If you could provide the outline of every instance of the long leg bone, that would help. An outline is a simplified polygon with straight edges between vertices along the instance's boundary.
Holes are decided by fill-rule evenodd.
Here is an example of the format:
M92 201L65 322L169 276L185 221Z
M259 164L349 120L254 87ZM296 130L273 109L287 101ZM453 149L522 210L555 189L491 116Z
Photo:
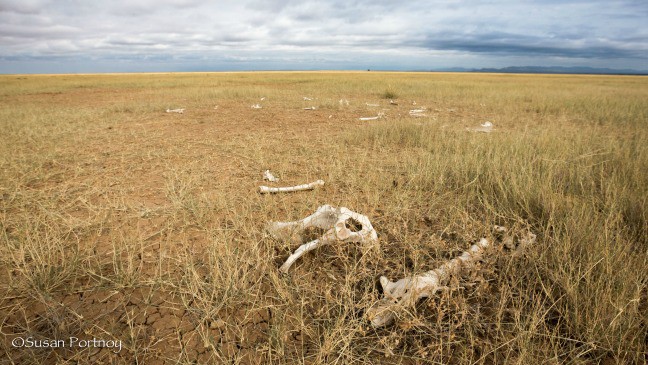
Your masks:
M288 187L277 187L259 186L260 193L272 193L287 192L291 192L307 190L311 190L319 186L324 186L324 180L317 180L317 181L306 184Z
M392 282L382 275L379 282L383 288L384 298L367 309L366 315L373 326L378 327L388 325L393 322L395 317L394 310L401 306L412 306L420 299L430 297L446 287L451 277L465 270L470 270L481 258L485 249L490 246L490 242L483 237L479 242L473 245L458 257L447 262L435 269L418 276L407 277L396 282ZM535 243L536 236L529 232L519 240L518 250ZM503 233L502 227L495 227L499 233ZM509 241L507 236L503 242Z
M308 228L314 227L327 230L322 237L302 245L287 259L280 269L281 272L286 273L295 261L306 253L320 246L339 241L344 242L375 242L377 239L377 234L367 217L343 207L335 208L329 205L325 205L318 208L315 213L301 220L292 222L272 222L268 224L268 229L272 235L280 239L284 239L294 232L301 232ZM346 223L350 218L360 223L361 227L360 231L355 232L348 228Z

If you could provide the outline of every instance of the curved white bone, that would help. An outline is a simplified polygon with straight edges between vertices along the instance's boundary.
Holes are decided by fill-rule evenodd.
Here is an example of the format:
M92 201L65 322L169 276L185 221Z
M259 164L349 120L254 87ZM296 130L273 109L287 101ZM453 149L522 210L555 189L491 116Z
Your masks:
M319 186L324 186L324 180L318 180L310 183L295 186L287 187L275 187L261 186L259 187L260 193L272 193L287 192L291 192L307 190L311 190Z
M481 258L485 249L491 244L483 237L479 242L473 245L458 257L447 262L435 269L418 276L407 277L393 283L384 276L380 276L380 283L383 289L384 298L367 309L366 316L374 327L379 327L391 324L395 319L394 309L400 306L412 306L420 299L430 297L440 290L445 289L452 275L456 275L464 270L470 270ZM529 231L519 242L518 250L535 243L536 236ZM505 229L501 230L496 227L496 231L503 233Z
M291 236L295 232L301 232L307 228L314 227L327 230L322 237L302 245L287 259L280 269L281 272L286 273L295 261L306 253L320 246L339 241L344 242L359 242L364 243L377 241L377 233L366 216L352 211L344 207L336 208L329 205L325 205L318 208L316 212L302 220L290 222L272 222L268 224L268 231L274 236L281 239L285 239ZM345 222L350 219L357 221L362 227L360 231L355 232L348 229Z

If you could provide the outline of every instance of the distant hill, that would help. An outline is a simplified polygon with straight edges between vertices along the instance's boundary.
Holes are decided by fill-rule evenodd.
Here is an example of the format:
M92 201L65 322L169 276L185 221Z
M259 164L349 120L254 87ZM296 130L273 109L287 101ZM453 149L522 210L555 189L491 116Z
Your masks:
M553 74L601 74L624 75L648 75L648 71L644 71L629 69L594 68L592 67L573 67L551 66L510 66L512 67L496 68L486 68L467 70L465 71L472 72L497 73L530 73Z

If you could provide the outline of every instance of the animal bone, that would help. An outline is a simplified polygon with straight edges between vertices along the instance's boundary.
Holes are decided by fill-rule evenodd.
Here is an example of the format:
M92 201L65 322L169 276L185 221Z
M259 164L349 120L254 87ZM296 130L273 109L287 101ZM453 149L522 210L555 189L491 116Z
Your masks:
M185 109L184 108L181 108L177 109L167 109L166 112L169 113L176 113L183 114Z
M390 105L398 105L398 103L393 100L390 100Z
M409 115L413 117L424 117L428 115L424 114L423 114L426 110L426 108L421 108L419 109L413 109L409 111Z
M468 130L478 132L489 133L493 131L494 130L493 125L490 121L488 121L480 125L480 127L474 128L468 128Z
M255 104L251 106L251 108L256 109L260 109L263 107L259 104Z
M367 106L374 107L378 107L379 105L380 104L366 103Z
M303 97L303 100L306 101L312 101L313 99L309 97Z
M377 234L370 222L367 216L352 211L344 207L336 208L329 205L323 205L317 209L315 213L299 221L287 222L269 222L267 229L275 238L284 239L291 237L295 233L302 232L310 227L314 227L327 230L321 237L300 246L285 262L280 268L281 272L286 273L295 261L306 253L322 245L330 244L338 241L345 242L353 242L368 243L377 241ZM347 221L352 219L359 223L362 227L360 231L355 232L347 227Z
M419 299L430 297L439 291L445 289L452 276L471 269L481 258L485 251L491 244L486 238L482 238L479 242L473 245L458 257L446 262L439 267L418 276L412 276L401 279L393 283L384 276L380 276L380 283L383 289L384 297L377 303L367 309L366 315L373 327L379 327L387 325L393 322L395 318L394 310L403 306L414 306ZM528 232L519 240L518 251L536 242L536 237L534 233ZM495 228L498 233L505 233L505 228L496 226ZM505 237L504 243L512 243L512 238Z
M287 192L291 192L307 190L311 190L319 186L324 186L324 180L317 180L317 181L306 184L288 187L277 187L259 186L260 193L272 193Z
M276 178L270 171L271 170L265 170L263 175L264 179L269 181L272 182L277 182L281 179Z
M377 116L373 117L360 117L359 120L363 121L376 120L384 117L386 115L382 112L379 112Z
M304 110L316 110L316 107L314 106L310 106L312 107L306 107L302 109Z

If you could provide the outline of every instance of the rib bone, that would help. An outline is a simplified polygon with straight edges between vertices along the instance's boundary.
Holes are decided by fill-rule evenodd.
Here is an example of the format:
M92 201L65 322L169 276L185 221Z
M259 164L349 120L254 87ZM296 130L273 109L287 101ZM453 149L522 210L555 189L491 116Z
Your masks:
M419 299L430 297L445 288L452 276L471 269L481 258L485 249L490 246L490 242L483 237L479 242L473 245L458 257L447 262L435 269L418 276L406 277L396 282L392 282L384 276L380 276L380 283L383 289L384 297L368 309L366 313L368 319L375 328L391 324L394 320L395 316L394 310L403 306L414 306ZM519 240L518 250L535 243L536 236L529 232ZM504 232L499 226L495 229L500 233ZM510 242L506 237L503 242Z
M307 190L311 190L319 186L324 186L324 180L318 180L310 183L295 186L287 187L277 187L259 186L260 193L272 193L287 192L291 192Z
M340 241L343 242L353 242L368 243L377 241L377 234L367 217L358 213L352 211L344 207L336 208L329 205L323 205L317 209L315 213L299 221L287 222L270 222L268 225L268 231L277 238L282 239L286 239L290 237L295 233L302 232L310 227L314 227L327 230L322 237L304 244L299 247L285 262L280 269L281 272L286 273L295 261L307 252L315 249L320 246ZM360 231L355 232L348 228L346 222L350 219L357 221L362 227Z

